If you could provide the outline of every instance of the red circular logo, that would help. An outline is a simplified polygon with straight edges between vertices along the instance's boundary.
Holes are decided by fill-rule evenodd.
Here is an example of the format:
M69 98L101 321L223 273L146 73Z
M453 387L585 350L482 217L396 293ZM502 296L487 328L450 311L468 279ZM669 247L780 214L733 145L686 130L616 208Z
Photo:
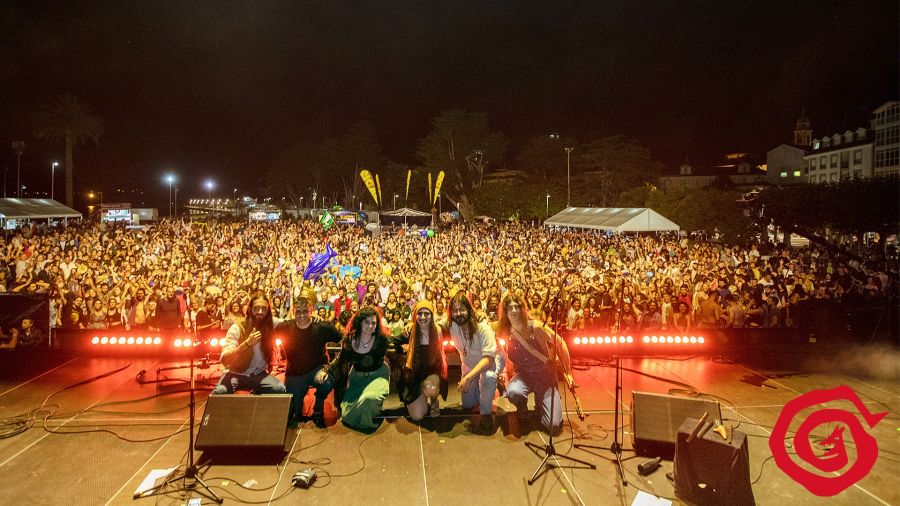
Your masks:
M814 390L795 398L786 404L777 421L769 440L769 446L777 465L787 474L814 494L820 496L834 496L868 475L878 457L878 443L868 432L854 413L840 409L826 408L815 411L803 420L795 434L793 444L799 458L823 473L836 473L845 467L849 461L844 442L844 431L848 428L856 447L857 459L847 471L836 476L823 476L807 470L798 465L787 453L785 442L790 424L799 412L810 407L832 401L845 400L853 403L870 429L886 416L887 412L874 414L869 411L851 388L842 385L828 390ZM815 454L809 436L814 428L827 423L841 423L819 445L830 447L820 456Z

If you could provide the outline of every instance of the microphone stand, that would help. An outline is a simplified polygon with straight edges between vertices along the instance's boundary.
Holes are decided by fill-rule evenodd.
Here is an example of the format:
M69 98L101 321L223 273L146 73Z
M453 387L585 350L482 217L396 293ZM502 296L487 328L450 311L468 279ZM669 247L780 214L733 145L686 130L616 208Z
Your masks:
M624 472L622 461L622 443L624 443L624 433L622 437L623 440L621 444L619 438L619 429L620 415L623 419L623 430L624 428L624 413L620 412L620 401L622 397L622 365L618 339L614 340L615 382L614 431L614 439L609 448L591 445L577 443L572 446L584 450L588 449L605 450L609 450L613 453L623 487L628 485ZM625 281L628 276L628 271L623 271L619 294L619 310L617 315L616 324L617 333L621 334L621 327L622 315L624 308L624 291Z
M553 415L555 407L555 395L551 395L549 414L551 425L549 432L549 440L543 447L527 440L524 444L537 455L544 451L543 459L528 481L528 485L532 485L541 474L553 468L596 469L594 464L565 455L558 454L553 443L555 428L553 424ZM549 365L551 369L553 386L551 388L559 392L557 366L559 330L559 318L557 318L554 325L553 348L553 355L550 359ZM556 294L550 311L545 314L542 324L545 328L550 312L557 312L559 299L567 278L571 272L567 271L561 280L560 286ZM559 459L564 459L580 465L561 466ZM557 462L549 462L552 457Z
M196 490L203 495L221 505L223 499L214 492L201 478L194 456L194 431L196 402L195 397L194 358L194 346L192 346L189 354L190 360L190 390L189 413L189 436L188 461L183 472L168 479L150 495L162 495L174 492L187 492ZM166 490L166 485L180 480L184 481L182 487L174 490Z

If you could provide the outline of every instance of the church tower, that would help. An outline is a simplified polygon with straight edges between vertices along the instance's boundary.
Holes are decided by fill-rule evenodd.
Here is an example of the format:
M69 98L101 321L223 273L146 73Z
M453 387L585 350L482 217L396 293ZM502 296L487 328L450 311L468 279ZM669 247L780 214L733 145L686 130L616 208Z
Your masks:
M811 147L812 141L812 131L809 118L807 116L804 109L803 110L795 125L794 136L794 141L793 143L795 146L807 148Z

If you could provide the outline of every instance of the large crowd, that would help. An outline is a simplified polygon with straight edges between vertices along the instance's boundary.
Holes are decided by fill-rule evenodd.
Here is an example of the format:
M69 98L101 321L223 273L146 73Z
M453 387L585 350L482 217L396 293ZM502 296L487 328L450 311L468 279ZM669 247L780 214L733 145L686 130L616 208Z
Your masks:
M432 236L402 231L372 235L361 228L336 226L327 231L316 221L192 223L175 220L133 230L88 222L61 228L32 226L8 232L0 244L6 260L0 266L0 291L50 294L50 328L223 331L246 316L250 293L259 289L271 299L274 317L290 317L294 298L314 292L314 314L343 325L363 306L376 306L390 332L397 336L412 318L411 309L423 299L434 305L437 323L447 323L449 300L460 291L490 320L496 320L501 297L510 292L528 301L532 314L568 331L617 332L651 330L689 331L696 328L792 326L794 307L806 300L876 300L885 296L891 279L883 261L859 261L815 247L796 249L764 242L739 246L704 241L677 234L613 235L590 231L554 230L529 223L464 223L451 226ZM328 242L337 253L326 273L313 279L304 279L304 271L315 254L323 252Z

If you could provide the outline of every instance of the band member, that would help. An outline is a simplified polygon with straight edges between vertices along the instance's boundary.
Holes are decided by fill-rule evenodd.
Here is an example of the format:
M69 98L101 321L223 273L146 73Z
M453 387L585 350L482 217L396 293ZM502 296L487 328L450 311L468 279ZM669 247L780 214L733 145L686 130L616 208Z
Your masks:
M471 431L482 434L493 432L494 428L492 413L493 399L498 379L505 366L505 358L498 350L494 333L486 319L478 322L473 308L463 292L458 292L450 301L450 337L460 355L462 376L457 386L462 398L463 409L471 409L478 405L480 418Z
M415 305L412 312L413 326L410 332L412 339L402 336L398 342L406 339L410 341L398 387L400 400L406 405L412 420L420 420L426 416L435 417L440 415L439 395L446 400L449 387L447 379L447 364L443 350L441 333L434 321L434 307L428 300L422 300Z
M515 375L507 387L507 396L510 402L516 406L516 414L519 427L527 426L526 414L529 394L534 392L536 406L543 427L548 433L552 430L555 435L562 431L562 410L555 372L552 365L554 358L553 340L556 339L556 347L566 381L569 385L573 384L569 354L565 341L554 332L539 321L530 319L524 298L509 293L504 299L501 305L498 326L498 335L506 339L508 343L508 357L515 367ZM551 414L551 399L554 407Z
M212 393L217 394L233 393L237 390L250 390L253 394L284 393L286 388L280 381L269 373L274 363L275 344L274 339L274 323L269 301L260 290L251 295L246 317L242 322L232 324L227 332L221 354L221 362L227 369Z
M345 426L365 432L373 432L379 425L381 421L374 418L380 414L384 399L389 392L389 369L385 362L385 357L389 344L387 334L380 324L380 315L373 307L367 306L360 309L352 319L341 342L341 350L335 359L315 375L316 382L321 384L331 380L335 386L335 403L340 406L341 420Z
M314 379L327 362L325 348L327 343L340 342L342 335L331 322L321 321L312 322L310 301L306 296L300 296L294 300L295 319L284 321L276 327L276 334L282 336L283 346L287 362L285 381L286 391L292 395L289 419L289 425L296 426L303 416L304 399L310 387L315 388L315 401L313 406L312 419L317 426L324 427L324 402L333 388L333 382L327 380L318 384Z

